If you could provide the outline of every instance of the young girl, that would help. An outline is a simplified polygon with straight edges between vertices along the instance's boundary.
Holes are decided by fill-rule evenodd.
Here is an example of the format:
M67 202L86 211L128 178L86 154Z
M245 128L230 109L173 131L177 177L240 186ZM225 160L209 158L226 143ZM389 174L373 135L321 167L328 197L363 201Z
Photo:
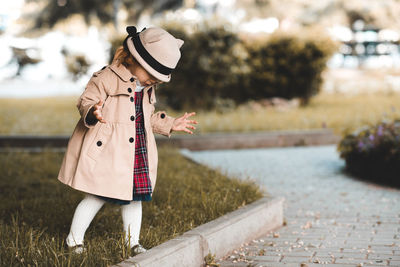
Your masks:
M121 205L125 239L136 254L146 251L139 243L139 238L142 215L142 201L150 201L156 184L158 155L154 135L156 133L170 137L172 131L183 131L191 134L197 121L188 119L196 113L186 113L178 118L169 117L164 111L154 112L156 100L155 93L156 84L170 81L172 71L176 66L181 56L180 51L183 41L175 38L163 29L153 27L137 32L135 27L129 25L127 29L128 35L125 39L122 46L118 48L111 64L94 73L77 103L81 118L77 124L69 141L58 176L59 180L75 189L85 192L86 196L79 204L75 211L66 244L77 253L83 252L84 235L93 218L105 202L115 203Z

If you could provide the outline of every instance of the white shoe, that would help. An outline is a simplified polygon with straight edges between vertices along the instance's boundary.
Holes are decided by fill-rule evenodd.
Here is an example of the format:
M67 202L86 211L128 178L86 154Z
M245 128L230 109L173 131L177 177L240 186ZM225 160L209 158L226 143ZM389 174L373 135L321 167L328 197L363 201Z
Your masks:
M138 244L132 247L133 254L134 253L136 255L147 251L142 245Z
M84 253L82 252L86 252L86 249L82 243L82 245L80 244L81 245L72 246L68 246L68 249L74 253L79 254Z

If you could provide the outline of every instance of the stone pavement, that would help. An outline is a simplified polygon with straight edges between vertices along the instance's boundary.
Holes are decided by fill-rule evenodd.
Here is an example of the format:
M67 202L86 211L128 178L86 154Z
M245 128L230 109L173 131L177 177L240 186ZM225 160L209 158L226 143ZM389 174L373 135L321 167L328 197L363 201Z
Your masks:
M218 169L227 174L245 179L250 177L265 187L269 195L285 197L284 210L285 225L269 234L242 246L223 258L216 261L221 267L246 266L322 266L391 266L400 266L400 190L377 185L352 178L342 173L344 161L340 159L335 146L328 146L257 149L200 151L202 152L184 151L194 160Z

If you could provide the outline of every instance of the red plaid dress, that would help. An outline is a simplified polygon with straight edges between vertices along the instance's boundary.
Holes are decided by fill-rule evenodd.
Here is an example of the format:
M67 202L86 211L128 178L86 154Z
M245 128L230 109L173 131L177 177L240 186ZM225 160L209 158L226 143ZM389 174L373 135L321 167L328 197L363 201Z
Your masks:
M133 177L134 181L133 200L142 200L146 201L151 200L151 194L152 190L150 177L149 174L148 162L146 142L146 136L144 124L142 103L143 97L143 90L139 92L135 92L135 100L136 116L135 120L136 126L136 136L135 151L134 172Z
M143 109L142 105L143 95L143 90L139 92L135 92L135 109L136 113L135 120L136 132L135 155L134 165L133 180L133 193L132 200L137 201L148 201L152 200L151 194L152 190L150 177L149 176L148 159L147 154L146 139L143 115ZM102 199L115 204L125 205L130 203L131 201L124 200L112 198L101 196L96 196Z

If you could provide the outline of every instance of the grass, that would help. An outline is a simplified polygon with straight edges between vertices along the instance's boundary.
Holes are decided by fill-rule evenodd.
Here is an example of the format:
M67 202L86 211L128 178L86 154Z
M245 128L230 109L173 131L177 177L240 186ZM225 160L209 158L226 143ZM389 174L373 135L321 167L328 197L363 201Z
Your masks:
M244 105L236 109L221 114L215 111L199 111L195 117L199 122L195 133L222 132L243 132L310 129L332 128L336 134L349 133L366 124L374 124L383 118L392 119L400 117L400 93L382 93L351 95L321 93L312 99L308 106L281 111L268 108L252 108L248 105ZM54 134L70 135L79 117L75 104L77 97L29 99L0 99L0 134L35 134L39 135ZM170 115L177 116L183 112L169 111Z
M240 107L236 110L222 114L212 111L198 114L197 118L199 122L200 131L205 132L244 132L265 131L288 130L300 130L330 128L339 135L351 132L362 126L369 124L374 124L384 118L391 119L400 117L400 94L386 94L382 93L357 95L353 96L341 94L323 94L323 93L313 98L308 106L295 108L282 111L276 109L266 108L251 109L247 106Z
M46 150L40 153L12 152L0 153L0 266L106 266L117 263L128 257L129 253L123 243L122 221L119 206L107 203L95 217L85 236L85 243L88 249L86 253L80 255L72 254L64 248L64 241L68 233L73 213L83 194L60 183L56 178L62 161L63 153ZM192 162L180 155L178 151L164 146L159 152L159 174L152 201L143 203L143 215L140 241L146 249L155 246L182 233L258 199L264 194L253 181L229 178L218 172Z

